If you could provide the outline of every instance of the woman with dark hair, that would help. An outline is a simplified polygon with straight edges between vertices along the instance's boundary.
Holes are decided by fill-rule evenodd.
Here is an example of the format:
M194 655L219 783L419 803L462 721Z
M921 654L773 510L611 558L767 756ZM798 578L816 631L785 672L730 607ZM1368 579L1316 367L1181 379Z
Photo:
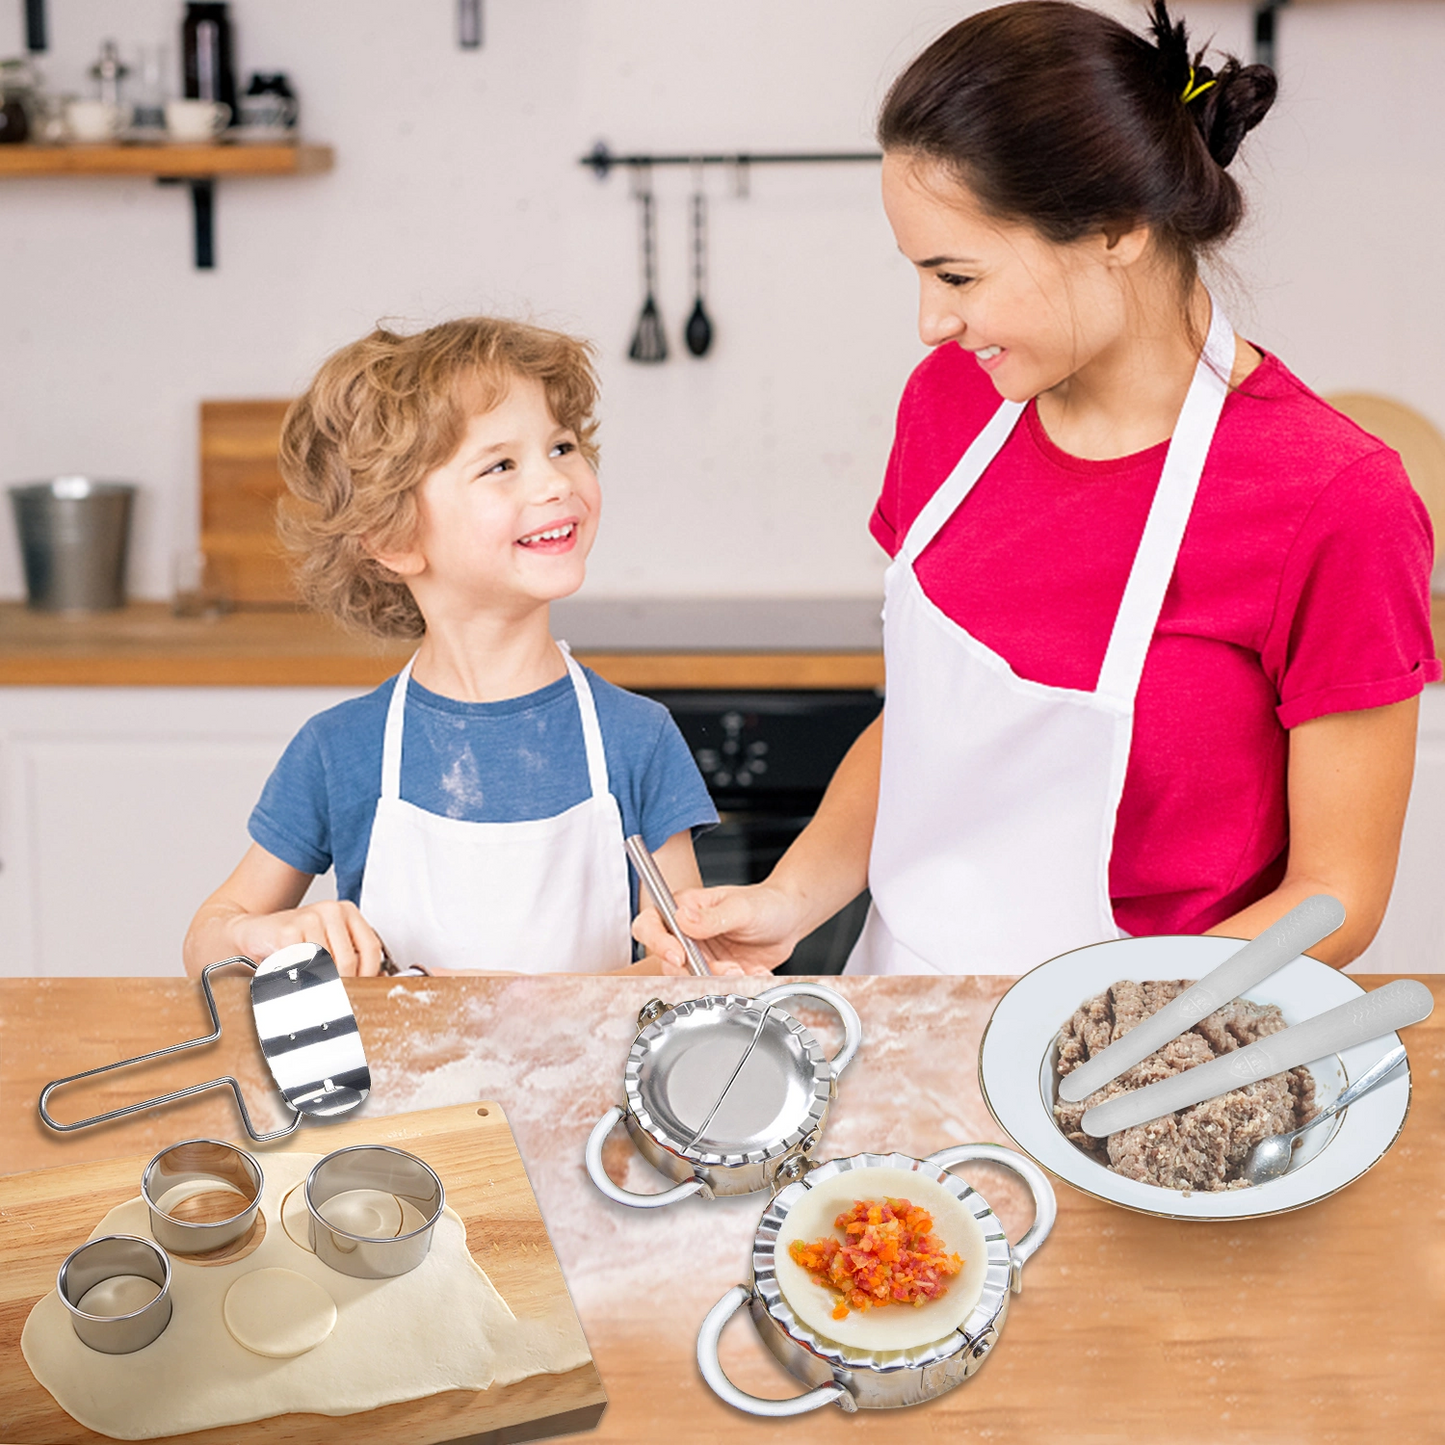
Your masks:
M1017 973L1071 948L1126 934L1215 932L1250 938L1311 893L1332 892L1346 904L1348 923L1316 951L1341 966L1369 944L1388 902L1412 772L1419 691L1441 675L1429 629L1430 523L1395 454L1322 402L1277 359L1237 336L1199 277L1199 266L1240 224L1243 197L1227 166L1276 96L1273 72L1229 59L1213 70L1158 0L1145 38L1097 12L1058 0L1024 0L970 17L937 40L896 80L880 115L884 204L900 248L921 277L920 336L933 350L909 380L871 532L892 557L885 600L886 709L842 763L817 816L763 885L695 891L680 898L682 926L735 966L763 972L868 883L874 904L849 972ZM636 933L679 969L682 955L649 914Z

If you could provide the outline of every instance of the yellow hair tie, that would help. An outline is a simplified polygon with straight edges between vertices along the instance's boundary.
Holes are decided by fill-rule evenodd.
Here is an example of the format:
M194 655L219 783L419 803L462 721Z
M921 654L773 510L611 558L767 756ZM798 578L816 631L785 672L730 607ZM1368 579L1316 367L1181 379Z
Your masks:
M1189 80L1182 94L1182 101L1186 106L1217 83L1216 79L1211 79L1199 85L1195 83L1195 69L1191 66L1189 72Z

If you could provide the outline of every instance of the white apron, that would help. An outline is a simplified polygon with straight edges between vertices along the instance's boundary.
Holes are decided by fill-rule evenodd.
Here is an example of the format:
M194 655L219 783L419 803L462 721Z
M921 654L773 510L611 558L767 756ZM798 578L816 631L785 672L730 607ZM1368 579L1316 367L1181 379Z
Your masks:
M610 791L603 743L590 685L562 645L581 715L591 793L587 799L556 817L508 823L471 822L433 814L400 798L403 727L411 661L396 679L386 720L380 792L365 865L359 910L384 941L397 965L524 972L602 972L626 967L631 961L630 890L620 810Z
M873 905L846 973L1019 974L1067 950L1119 936L1110 901L1109 870L1115 823L1129 758L1135 695L1225 396L1234 358L1234 332L1216 303L1208 338L1174 432L1094 692L1045 685L1019 677L1004 660L943 613L923 592L913 564L961 504L1010 434L1025 406L1005 401L913 523L885 578L884 628L887 688L878 810L868 872Z

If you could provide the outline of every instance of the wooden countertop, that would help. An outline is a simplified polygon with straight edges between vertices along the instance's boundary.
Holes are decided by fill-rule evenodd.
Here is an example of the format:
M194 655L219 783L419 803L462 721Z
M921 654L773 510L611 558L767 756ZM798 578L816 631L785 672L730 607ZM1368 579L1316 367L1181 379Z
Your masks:
M407 644L387 644L348 634L326 619L310 613L280 610L236 612L217 618L176 618L165 603L134 603L119 612L72 616L34 612L19 603L0 603L0 686L375 686L398 670L412 649ZM701 627L704 645L611 646L580 633L579 658L616 685L633 689L868 689L884 685L883 658L876 646L811 646L794 642L723 647ZM1435 597L1431 608L1438 655L1445 656L1445 597Z
M1445 1154L1445 1008L1408 1033L1415 1096L1403 1132L1382 1163L1338 1194L1290 1215L1217 1224L1168 1221L1130 1213L1058 1185L1058 1225L1026 1270L996 1351L976 1377L926 1406L845 1416L831 1407L800 1420L747 1420L715 1399L698 1377L692 1351L704 1312L747 1273L749 1244L764 1203L760 1195L637 1212L601 1199L582 1171L583 1143L594 1121L620 1096L622 1066L640 1005L655 991L671 1001L707 991L702 980L535 978L348 981L375 1085L365 1110L382 1115L494 1097L505 1107L611 1403L592 1441L686 1440L691 1445L842 1440L1012 1443L1171 1441L1171 1445L1436 1439L1445 1402L1445 1248L1439 1227ZM22 1170L152 1151L189 1136L237 1137L230 1095L218 1092L95 1130L60 1137L41 1130L34 1103L45 1080L203 1034L208 1024L198 985L182 979L0 980L0 1168ZM1001 1138L980 1098L974 1063L982 1031L1007 979L852 978L832 981L858 1008L866 1040L828 1116L821 1158L889 1148L920 1155L961 1140ZM234 1071L262 1124L274 1120L241 978L220 978L221 1042L53 1100L65 1119ZM723 1339L724 1366L744 1389L780 1397L797 1393L743 1319ZM1019 1193L984 1170L966 1171L1016 1239L1029 1218ZM657 1187L619 1130L605 1150L610 1173L634 1190ZM823 1014L805 1014L830 1049L838 1033ZM306 1126L305 1147L325 1148L325 1125ZM1445 979L1424 979L1441 997Z
M69 615L34 612L19 603L0 603L0 685L261 686L375 686L398 670L413 649L410 644L387 644L348 634L322 616L285 610L236 612L216 618L176 618L165 603L135 603L116 613ZM880 687L884 678L881 654L873 650L731 649L618 649L577 647L577 657L610 681L626 688L827 689Z

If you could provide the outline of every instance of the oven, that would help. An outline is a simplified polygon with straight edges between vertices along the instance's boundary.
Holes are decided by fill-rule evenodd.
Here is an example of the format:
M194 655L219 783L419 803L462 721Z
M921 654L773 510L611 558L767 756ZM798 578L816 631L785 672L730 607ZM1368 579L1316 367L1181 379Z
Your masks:
M693 753L720 815L721 825L698 839L695 852L707 886L762 882L815 812L832 775L853 742L882 709L882 698L876 691L765 691L749 692L680 690L648 694L668 707ZM867 891L800 942L792 957L776 971L781 974L840 974L861 929L868 904Z

